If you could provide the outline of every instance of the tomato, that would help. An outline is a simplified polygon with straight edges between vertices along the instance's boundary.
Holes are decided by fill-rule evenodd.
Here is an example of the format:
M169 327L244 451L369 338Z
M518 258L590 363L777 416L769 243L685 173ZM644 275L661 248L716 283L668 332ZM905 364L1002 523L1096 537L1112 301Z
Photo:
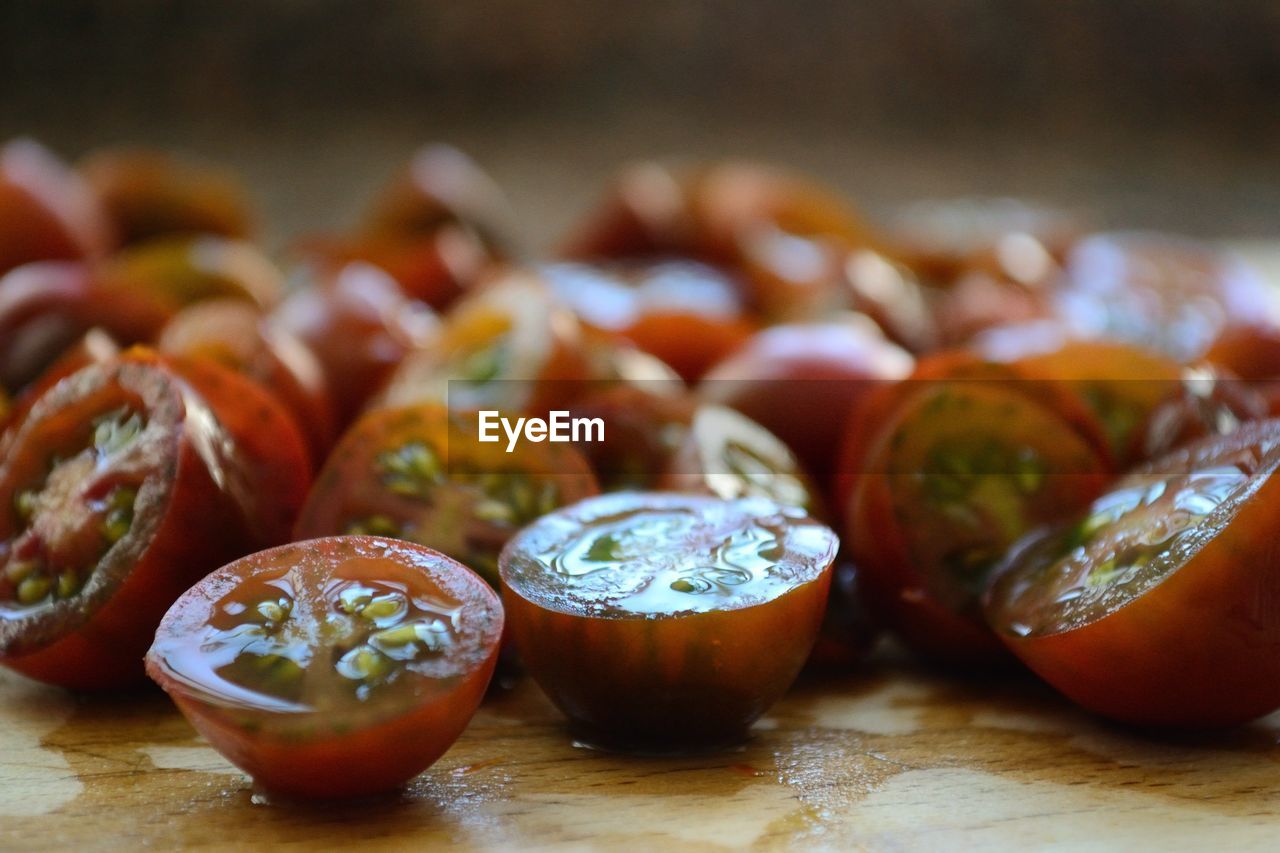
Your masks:
M1236 431L1244 422L1263 419L1270 413L1267 399L1253 387L1207 364L1187 369L1168 397L1154 408L1135 436L1138 445L1130 455L1136 458L1148 459L1165 454L1173 449L1210 435L1225 435Z
M912 356L888 341L872 325L852 316L849 320L775 326L762 331L707 373L697 390L702 398L735 408L768 429L790 447L812 475L825 482L833 472L832 448L836 446L854 406L879 382L902 379L913 370Z
M271 315L271 323L305 343L319 359L341 424L349 424L410 351L425 347L437 336L439 323L434 312L424 304L407 299L396 284L385 272L369 264L353 263L323 277L319 282L298 289Z
M252 306L240 300L213 300L192 305L180 312L163 330L157 342L158 349L168 354L190 358L206 358L245 375L272 393L288 410L305 434L312 459L320 463L336 438L336 415L321 366L314 353L293 335L271 323Z
M253 548L240 498L246 491L234 439L191 385L163 365L127 359L89 366L54 385L5 436L0 457L0 663L39 680L79 689L115 689L142 677L141 658L164 611L186 588L218 565Z
M542 272L557 296L570 306L589 328L625 337L641 349L662 359L686 379L696 379L711 365L746 340L755 324L747 317L736 285L728 276L706 265L692 262L661 261L618 265L557 264L544 267Z
M467 568L428 548L371 537L336 537L291 544L247 556L214 572L182 596L165 615L146 658L147 673L164 688L193 726L219 751L269 792L309 798L353 797L394 789L426 769L454 743L475 713L493 672L503 623L503 611L495 594Z
M198 301L217 298L241 299L262 308L269 308L278 302L283 292L283 276L271 261L250 243L209 235L195 237L165 236L125 248L107 261L100 272L104 285L112 291L150 300L165 309L174 311Z
M704 749L741 741L751 724L785 692L802 667L821 625L837 543L834 533L798 511L758 497L725 502L708 496L631 492L592 498L548 515L518 533L501 556L502 591L511 632L529 672L570 721L577 736L600 746L645 751Z
M435 341L404 360L372 405L394 407L422 402L443 402L459 410L489 409L540 414L565 405L581 388L579 382L591 378L585 336L575 317L557 301L540 278L513 269L483 286L451 308Z
M628 166L617 176L605 197L575 228L557 253L563 258L586 261L690 255L687 247L695 231L686 193L681 181L671 170L657 163L642 162Z
M437 232L447 226L463 227L479 236L494 256L504 256L511 242L510 223L513 217L508 200L493 179L465 153L446 145L433 143L420 149L374 200L364 219L363 233L374 237L411 240Z
M63 351L60 356L41 373L37 379L28 385L15 397L9 410L9 417L16 422L22 418L35 402L61 380L92 364L110 362L120 354L120 348L112 338L100 329L94 327L77 342ZM0 416L0 426L4 425L4 417Z
M685 391L682 383L655 381L617 385L585 394L571 406L572 417L599 419L606 425L603 440L579 442L575 445L588 461L604 491L654 489L677 451L683 444L697 407L696 401Z
M16 392L33 381L92 328L101 328L122 344L151 341L170 316L169 311L133 294L112 292L105 288L87 265L77 262L47 261L28 264L11 271L0 279L0 385Z
M161 151L134 148L101 151L88 157L81 166L81 173L100 200L113 226L118 245L130 245L164 235L214 234L235 238L246 238L252 235L254 215L244 189L232 173L210 165L179 159Z
M870 613L859 586L856 567L850 562L837 558L832 574L831 587L826 611L819 634L806 665L808 669L821 672L848 671L861 662L873 648L879 636L879 630Z
M843 258L841 281L847 289L849 306L871 318L888 338L913 353L935 350L942 344L941 322L934 315L938 294L936 288L926 286L911 269L881 253L867 248L859 248Z
M1095 440L1078 429L1056 406L1056 395L1043 394L1033 383L995 379L910 380L872 431L856 436L861 449L844 515L851 559L860 567L862 584L872 605L909 644L928 655L953 663L980 664L1000 660L1000 647L981 621L978 598L992 569L1009 545L1029 530L1073 511L1095 496L1110 476L1110 462Z
M1252 268L1205 245L1168 236L1145 233L1096 234L1076 244L1066 259L1067 285L1059 291L1060 311L1080 336L1114 338L1161 350L1181 362L1200 357L1224 329L1272 315L1275 308L1272 290Z
M1245 325L1234 326L1224 330L1205 355L1205 361L1223 368L1244 380L1264 382L1268 380L1280 379L1280 326L1258 322Z
M27 262L45 260L71 260L97 257L106 253L112 241L110 224L94 194L80 178L43 147L29 140L17 140L0 147L0 275Z
M1125 722L1169 726L1216 726L1245 722L1280 707L1280 614L1273 604L1280 595L1280 563L1276 559L1275 529L1280 520L1280 421L1248 423L1231 435L1206 439L1141 467L1120 480L1073 519L1031 534L1014 549L987 595L986 616L1002 641L1035 671L1077 703L1097 713Z
M450 412L437 403L403 408L376 410L365 415L343 436L320 474L297 521L295 539L340 534L372 534L408 540L434 548L464 563L497 586L497 556L503 545L520 527L545 513L598 491L593 475L583 457L569 445L522 442L507 454L505 439L495 444L478 442L478 420L474 414Z

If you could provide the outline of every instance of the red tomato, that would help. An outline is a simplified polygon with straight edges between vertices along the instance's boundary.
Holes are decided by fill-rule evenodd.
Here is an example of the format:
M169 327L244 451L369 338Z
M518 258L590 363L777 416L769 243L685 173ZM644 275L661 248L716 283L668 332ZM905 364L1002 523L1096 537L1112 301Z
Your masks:
M110 225L94 194L80 178L43 147L29 140L17 140L0 147L0 275L25 263L42 260L73 260L100 256L107 251L112 241Z
M245 491L235 441L207 404L181 377L161 364L129 360L89 366L58 383L4 437L0 453L0 540L0 663L43 681L79 689L115 689L141 677L141 657L163 612L185 589L214 567L252 548L240 495Z
M838 558L833 569L830 593L827 608L819 635L806 665L808 669L821 672L848 671L864 660L875 644L880 634L878 626L872 618L857 579L856 567L851 563Z
M275 395L288 410L305 434L312 459L321 463L336 437L336 415L321 365L310 349L293 335L271 323L252 306L239 300L213 300L192 305L180 312L162 331L156 346L164 353L189 358L206 358L245 375Z
M120 348L111 337L100 329L94 328L76 343L68 348L12 401L9 416L16 422L22 418L35 402L61 380L92 364L111 362L120 354ZM0 416L0 427L5 419Z
M844 257L841 272L841 283L847 288L850 307L874 320L888 338L914 354L935 350L943 343L939 319L934 316L935 305L939 298L937 289L925 285L911 269L872 249L860 248Z
M837 542L834 533L795 510L758 497L726 502L707 496L630 492L593 498L551 514L524 529L508 544L501 557L503 592L511 633L530 673L571 722L578 737L609 747L650 751L704 749L740 741L751 724L785 692L804 664L821 624Z
M353 262L317 283L297 290L271 315L272 323L304 342L320 360L341 424L349 423L403 360L407 353L427 346L438 334L439 320L427 305L406 299L398 285L385 272L369 264Z
M997 635L1030 667L1073 700L1099 714L1130 723L1199 727L1241 723L1280 708L1280 611L1272 603L1280 599L1280 564L1277 560L1275 530L1280 521L1280 421L1249 423L1231 435L1206 439L1138 469L1120 480L1074 519L1030 535L1016 547L987 595L986 614Z
M670 461L685 439L697 407L697 403L678 380L647 382L630 385L616 385L587 394L573 404L571 411L573 417L600 419L605 425L603 440L575 444L588 461L605 491L648 490L656 488Z
M215 234L235 238L246 238L252 235L254 216L245 191L233 173L207 164L181 160L161 151L134 148L101 151L88 157L81 166L81 172L101 202L111 222L119 245L130 245L163 235Z
M888 341L869 323L858 323L851 317L849 321L779 325L762 331L707 373L697 390L701 397L739 410L769 430L790 447L812 475L825 483L833 473L833 451L855 406L877 383L905 378L913 368L912 356Z
M451 413L439 404L424 404L412 407L371 411L356 422L334 449L300 515L294 536L299 539L338 534L372 534L408 540L439 550L475 570L496 586L498 552L519 527L556 508L599 491L587 462L569 445L522 442L507 454L504 441L492 444L478 442L478 421L473 414Z
M1254 323L1227 328L1213 344L1205 355L1205 361L1224 369L1244 380L1261 381L1280 379L1280 326L1269 324Z
M218 298L240 299L264 309L274 306L282 296L284 283L282 273L259 249L247 242L210 235L196 237L164 236L126 248L111 257L98 273L105 287L112 292L149 300L170 313L199 301Z
M493 672L504 617L497 597L477 576L447 557L420 546L369 537L337 537L291 544L245 557L216 571L182 596L165 615L146 660L148 674L167 692L190 722L215 748L269 791L300 797L329 798L360 796L395 788L425 770L453 744L476 711Z
M1154 408L1135 436L1138 444L1131 456L1144 460L1163 455L1181 446L1210 435L1227 435L1237 430L1244 422L1266 418L1270 412L1267 399L1253 387L1208 365L1185 369L1181 379L1167 398Z

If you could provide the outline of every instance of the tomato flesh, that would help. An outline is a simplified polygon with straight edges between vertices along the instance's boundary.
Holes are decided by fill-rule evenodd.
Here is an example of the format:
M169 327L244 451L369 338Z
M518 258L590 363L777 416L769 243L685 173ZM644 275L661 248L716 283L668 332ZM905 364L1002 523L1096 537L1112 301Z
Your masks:
M1234 434L1200 441L1127 474L1077 518L1030 535L1014 549L987 595L986 616L1002 640L1035 671L1078 703L1098 713L1127 722L1182 726L1224 725L1247 721L1280 707L1280 622L1272 603L1280 593L1280 577L1275 560L1274 529L1280 517L1280 421L1246 423Z
M727 501L704 496L667 493L623 493L590 499L548 515L528 527L508 544L501 558L503 593L514 640L529 671L570 720L577 735L601 746L640 751L685 750L720 746L742 739L750 725L780 697L803 666L822 621L837 543L834 533L798 511L758 497Z
M147 671L170 695L192 724L218 749L268 790L305 797L343 797L374 793L400 785L429 766L457 739L477 708L494 669L503 620L501 604L486 584L463 566L434 551L411 544L370 537L338 537L291 544L245 557L213 573L176 602L161 624L147 658Z

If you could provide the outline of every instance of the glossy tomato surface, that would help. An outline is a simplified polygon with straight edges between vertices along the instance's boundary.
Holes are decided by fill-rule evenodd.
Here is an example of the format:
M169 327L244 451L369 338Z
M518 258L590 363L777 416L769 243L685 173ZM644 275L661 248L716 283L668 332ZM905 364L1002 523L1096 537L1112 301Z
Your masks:
M1274 605L1280 595L1280 549L1274 532L1280 519L1280 421L1247 424L1231 435L1206 439L1137 469L1114 484L1078 516L1030 535L1014 549L986 597L986 614L997 635L1036 672L1076 702L1097 713L1129 723L1199 727L1241 723L1280 708L1280 612Z
M523 530L504 550L501 563L503 594L513 639L530 673L570 720L577 735L601 746L638 751L679 751L720 747L743 739L750 725L784 693L805 662L822 621L837 543L834 533L798 511L758 497L731 501L696 495L632 492L589 499L546 516Z
M338 537L295 543L242 558L214 572L182 596L163 618L147 657L147 673L163 687L194 726L217 749L269 791L310 798L356 797L395 788L427 768L454 743L476 711L494 669L504 616L496 594L475 574L439 553L411 544L369 537Z
M507 454L505 442L479 443L476 415L449 412L437 403L403 408L376 410L365 415L345 434L331 454L301 512L295 531L297 539L342 534L371 534L408 540L439 550L475 570L496 586L498 555L506 541L525 524L558 507L598 492L596 482L586 461L570 445L522 442Z
M240 480L234 440L194 389L175 373L158 364L119 360L88 367L62 380L36 402L0 441L0 638L0 662L37 679L78 689L112 689L140 679L140 659L164 610L190 585L217 565L252 548L239 495L247 486Z

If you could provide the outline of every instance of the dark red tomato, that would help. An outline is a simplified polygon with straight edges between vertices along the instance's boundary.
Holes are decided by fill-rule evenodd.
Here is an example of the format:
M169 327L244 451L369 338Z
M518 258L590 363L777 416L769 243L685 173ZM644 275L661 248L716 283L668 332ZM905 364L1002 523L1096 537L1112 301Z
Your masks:
M931 301L939 340L946 346L966 346L986 331L1008 325L1033 323L1055 318L1056 310L1052 300L1055 292L1049 282L1019 282L980 270L965 273L946 287L935 292Z
M846 321L782 325L763 330L707 373L697 390L701 398L737 409L765 427L789 446L812 475L825 483L833 473L833 452L854 407L877 383L905 378L914 368L910 354L885 339L873 325L852 316Z
M574 230L559 251L560 256L568 259L588 261L681 256L689 256L688 247L695 230L685 188L679 178L663 165L651 162L642 162L628 166L617 176L605 197Z
M435 233L445 226L461 227L471 231L482 239L489 251L500 257L509 253L512 214L509 202L494 180L466 154L447 145L433 144L420 149L374 200L365 217L363 233L372 237L410 240Z
M977 665L999 661L1001 648L981 620L979 598L990 573L1010 545L1029 530L1073 512L1098 494L1110 476L1110 462L1095 442L1080 432L1051 402L1012 382L960 380L914 382L873 434L858 437L865 449L844 515L851 559L858 565L871 606L914 648L940 660Z
M148 674L163 687L194 727L219 751L269 792L309 798L353 797L391 790L424 771L454 743L476 712L494 669L504 616L496 595L473 573L451 559L424 547L372 537L336 537L291 544L245 557L214 572L181 597L164 617L146 660Z
M304 255L331 271L353 262L368 262L387 272L401 287L408 297L421 301L437 309L444 309L474 285L487 267L495 262L495 256L474 232L456 225L446 224L429 233L412 236L358 236L346 238L315 238L305 241L300 247Z
M33 381L92 328L101 328L122 344L151 341L171 314L150 301L129 294L109 292L96 278L87 265L77 262L49 261L28 264L11 271L0 279L0 385L16 392Z
M585 395L572 405L572 417L598 419L605 424L603 441L583 441L575 445L589 462L604 491L647 490L655 488L673 456L683 443L697 407L696 402L678 380L614 386Z
M119 245L130 245L164 235L214 234L235 238L246 238L252 235L254 215L244 188L232 172L208 164L186 161L157 150L133 148L101 151L90 156L81 164L80 171L103 205L112 224Z
M696 379L711 365L741 344L753 332L754 324L747 315L736 283L722 272L703 264L686 261L660 261L652 263L633 262L623 265L554 264L543 268L542 272L556 296L565 302L590 329L618 335L667 363L686 379Z
M745 497L764 497L783 505L796 507L815 517L825 518L824 506L818 489L804 472L795 456L777 437L739 412L722 406L706 404L697 407L680 444L670 458L658 482L658 488L662 490L709 494L727 500Z
M501 572L509 628L528 670L570 720L578 736L605 747L646 751L705 749L734 743L790 686L810 652L823 617L837 541L833 532L798 511L758 497L725 502L708 496L631 492L593 498L543 517L516 536L502 553Z
M934 314L934 306L938 298L938 290L925 285L914 272L904 265L875 250L862 248L849 253L843 260L841 281L848 292L848 303L851 308L870 317L891 340L913 353L935 351L942 343L940 325Z
M299 518L295 534L298 539L341 534L371 534L408 540L439 550L475 570L496 586L498 553L509 538L525 524L558 507L599 492L587 462L569 445L522 441L508 454L505 435L496 443L478 442L478 420L474 414L449 412L438 404L424 404L407 408L376 410L365 415L343 436L321 472Z
M113 292L146 299L171 312L199 301L218 298L240 299L264 309L276 305L283 293L283 276L275 265L251 243L205 234L194 238L178 236L161 237L128 247L112 256L98 273L105 287Z
M120 348L112 338L100 329L94 328L76 343L68 348L34 381L25 387L13 400L9 413L15 422L24 417L34 403L61 380L90 365L110 362L120 354ZM0 427L5 419L0 416Z
M319 359L341 424L349 423L384 383L408 353L427 346L437 335L440 321L427 305L406 298L397 284L383 271L366 263L351 263L314 284L298 289L270 316L273 324L304 342Z
M1280 326L1258 323L1227 328L1213 344L1205 355L1205 361L1224 369L1244 380L1263 381L1280 379Z
M1145 460L1164 455L1181 446L1212 435L1227 435L1237 430L1245 422L1266 418L1269 414L1269 401L1252 386L1209 365L1187 368L1169 397L1156 406L1134 437L1140 442L1132 453L1132 457Z
M17 140L0 147L0 274L32 261L93 258L106 253L112 241L110 224L96 197L82 179L41 146L29 140Z
M1066 285L1059 290L1059 311L1081 336L1116 338L1160 350L1183 362L1200 357L1226 328L1269 316L1275 298L1270 288L1252 268L1208 246L1170 236L1147 233L1095 234L1074 246L1066 261Z
M428 346L406 358L373 403L375 407L394 407L425 402L441 402L459 410L500 409L509 413L519 412L543 414L552 409L562 409L581 389L582 381L591 378L586 338L579 322L552 294L540 277L512 270L481 287L450 310L436 339Z
M212 300L193 305L180 312L162 331L156 346L162 352L179 357L208 359L245 375L272 393L288 410L304 433L313 460L320 464L337 436L336 415L323 370L314 353L293 335L271 323L251 305L239 300Z
M849 671L864 660L880 636L880 632L868 609L858 582L856 567L851 563L837 559L833 571L827 607L819 635L806 665L809 670L823 672Z
M218 565L252 548L237 495L244 491L233 439L206 403L183 379L161 365L120 360L86 368L54 385L4 437L0 461L0 662L31 677L70 688L111 690L141 678L141 658L164 611L191 584Z
M1280 577L1275 532L1280 520L1280 421L1249 423L1231 435L1206 439L1125 475L1076 518L1030 535L1015 548L987 595L986 614L997 635L1030 667L1073 700L1099 714L1130 723L1198 727L1242 723L1280 707Z

